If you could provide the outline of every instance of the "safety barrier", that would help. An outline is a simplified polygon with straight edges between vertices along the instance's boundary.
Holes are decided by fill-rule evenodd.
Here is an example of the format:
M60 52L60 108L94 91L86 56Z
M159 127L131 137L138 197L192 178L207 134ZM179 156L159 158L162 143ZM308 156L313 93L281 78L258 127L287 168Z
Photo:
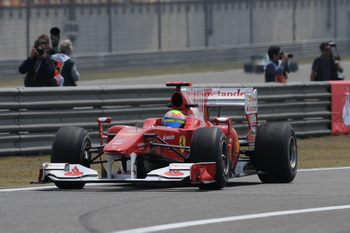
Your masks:
M153 86L148 85L144 86L115 86L44 88L0 88L0 155L20 155L46 153L50 153L51 145L56 131L63 126L77 126L85 128L92 138L93 144L98 143L98 130L96 119L101 116L110 116L113 120L111 125L120 124L142 126L143 119L151 117L162 117L167 110L167 104L170 100L170 95L174 89L161 85ZM235 84L225 85L225 87L241 87L252 86L258 89L258 109L260 122L287 121L291 123L299 137L331 134L331 114L330 110L331 102L330 84L326 82L306 83L293 83L281 84L277 83L267 84ZM232 116L235 128L241 136L246 130L243 109L222 108L221 116ZM215 116L218 112L214 109L210 109L210 115ZM217 87L218 85L212 85L206 84L199 87Z

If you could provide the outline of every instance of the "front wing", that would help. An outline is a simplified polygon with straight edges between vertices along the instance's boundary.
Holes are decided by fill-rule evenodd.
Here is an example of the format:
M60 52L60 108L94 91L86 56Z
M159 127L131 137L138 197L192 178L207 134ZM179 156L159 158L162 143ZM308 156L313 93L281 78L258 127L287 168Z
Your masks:
M136 168L130 170L126 173L119 170L109 174L107 178L100 178L98 172L92 169L79 164L57 163L44 163L40 171L38 183L53 182L75 182L98 183L135 183L150 182L155 183L159 182L162 183L187 182L195 185L202 184L207 184L215 182L216 170L216 162L203 162L199 163L173 163L168 166L154 170L148 173L145 178L136 178ZM232 177L239 177L257 174L257 172L251 163L249 159L240 159L235 170L232 174Z
M213 162L207 162L205 163L174 163L169 165L169 166L154 170L148 173L145 178L136 178L135 172L131 172L125 173L120 171L114 172L110 178L99 178L98 172L94 170L78 164L58 163L44 163L39 176L39 180L43 182L47 181L60 182L70 182L103 183L129 183L152 182L180 182L189 181L193 184L206 184L215 182L216 168L216 164Z

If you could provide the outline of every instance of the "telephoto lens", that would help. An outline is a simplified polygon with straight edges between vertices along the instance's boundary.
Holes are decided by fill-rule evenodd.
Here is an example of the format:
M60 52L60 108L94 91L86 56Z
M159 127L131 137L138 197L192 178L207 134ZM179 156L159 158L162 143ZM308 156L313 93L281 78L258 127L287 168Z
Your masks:
M332 41L330 41L329 44L331 47L337 47L336 43Z
M50 36L52 45L54 48L58 46L60 38L60 29L56 27L52 27L54 28L51 28L50 32Z
M288 58L293 58L293 54L288 54Z
M38 54L42 56L42 54L43 56L45 52L44 51L41 47L39 47L36 49Z

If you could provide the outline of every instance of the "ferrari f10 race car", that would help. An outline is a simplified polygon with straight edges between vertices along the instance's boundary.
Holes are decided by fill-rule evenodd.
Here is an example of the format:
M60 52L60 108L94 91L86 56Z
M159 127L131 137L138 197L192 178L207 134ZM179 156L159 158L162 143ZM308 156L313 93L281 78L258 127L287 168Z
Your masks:
M190 82L172 82L165 85L176 87L168 105L172 109L162 118L150 118L145 120L142 127L122 125L111 126L106 133L103 124L112 122L110 117L98 117L100 145L93 146L89 135L85 129L78 127L63 127L58 130L53 141L52 149L51 162L42 165L37 183L54 182L57 187L63 189L82 189L86 183L99 182L111 183L162 184L192 185L207 190L216 190L225 187L230 178L257 174L263 183L289 183L295 178L297 171L297 142L293 128L287 123L265 123L258 126L257 90L252 88L194 88ZM210 119L207 109L212 107L240 107L244 109L248 132L241 139L237 134L231 118L219 116ZM89 167L96 163L102 163L100 174ZM107 157L103 161L102 156Z

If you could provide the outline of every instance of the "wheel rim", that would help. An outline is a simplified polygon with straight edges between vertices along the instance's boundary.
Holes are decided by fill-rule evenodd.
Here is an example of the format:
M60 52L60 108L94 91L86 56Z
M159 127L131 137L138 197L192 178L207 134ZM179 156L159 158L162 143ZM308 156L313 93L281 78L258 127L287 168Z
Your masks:
M221 162L223 167L224 173L227 174L229 170L229 159L227 145L225 141L223 141L222 144L221 158Z
M83 159L88 160L89 160L89 155L88 151L84 151L83 155Z
M90 166L90 162L91 156L89 152L89 150L91 146L90 147L90 143L89 141L85 141L82 148L83 153L82 154L82 165L88 166L88 167Z
M292 170L295 170L297 165L297 149L296 142L294 137L291 137L289 144L289 160L290 166Z

